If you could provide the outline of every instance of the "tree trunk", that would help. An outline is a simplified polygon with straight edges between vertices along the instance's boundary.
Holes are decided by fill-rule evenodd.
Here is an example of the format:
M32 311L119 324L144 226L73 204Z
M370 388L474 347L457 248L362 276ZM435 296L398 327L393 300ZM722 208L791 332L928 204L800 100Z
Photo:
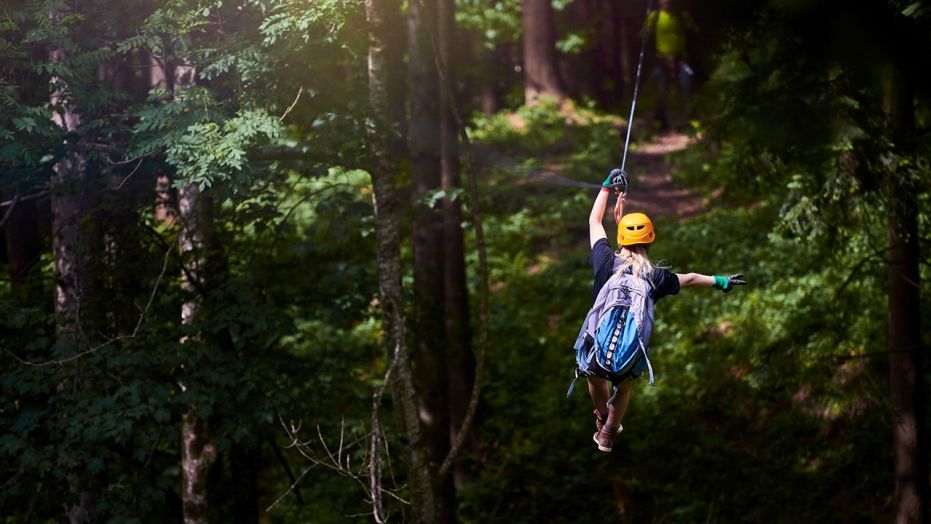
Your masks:
M614 108L621 105L626 95L630 72L630 60L626 55L628 47L626 43L630 35L627 29L623 6L613 2L608 2L605 7L608 16L604 36L605 62L609 64L608 68L611 73L610 90L606 94L609 98L606 106Z
M209 522L209 506L207 475L217 458L217 451L209 435L206 421L198 416L197 411L193 408L183 414L181 430L182 442L182 495L183 521L187 524L204 523Z
M524 88L526 104L531 104L541 95L547 95L560 99L565 98L565 92L559 77L555 46L556 35L553 11L550 0L522 0L523 47L523 62L525 83Z
M390 152L396 158L403 158L408 155L407 130L407 99L409 71L406 64L404 50L408 47L409 38L406 17L401 8L402 0L378 0L382 5L382 12L385 18L382 22L382 27L390 28L382 37L384 41L385 55L384 59L387 70L385 74L385 96L388 103L388 114L391 120L386 123L386 129L390 129Z
M182 263L181 286L188 298L182 305L181 313L182 325L190 325L196 322L202 307L202 298L199 294L207 271L207 243L209 234L206 209L210 202L194 183L179 189L179 217L181 224L179 246ZM211 436L208 421L199 415L195 405L182 415L181 431L182 445L182 487L183 519L186 524L196 524L209 522L210 508L208 493L208 475L217 458L217 450ZM186 336L181 342L194 346L197 340ZM191 385L181 383L182 392Z
M892 169L887 175L888 207L888 256L887 271L889 306L888 329L888 344L890 356L890 382L895 413L893 443L895 457L896 497L896 523L901 524L929 523L929 501L928 440L926 432L922 343L920 325L919 244L917 192L908 179L908 173ZM887 110L895 146L903 154L913 153L909 143L913 139L915 128L913 88L902 68L894 66L886 85Z
M83 214L82 193L84 188L86 161L82 153L71 150L54 167L51 203L52 214L55 293L56 337L58 341L58 351L63 355L73 355L79 353L80 309L86 277L85 260L80 251L80 220ZM80 524L91 521L90 511L95 498L89 487L89 479L81 475L74 475L72 488L79 501L68 508L68 520L73 524ZM72 107L54 117L57 123L66 130L71 131L79 125L80 117ZM80 375L80 361L76 361L68 388L77 389Z
M76 138L71 135L63 141L64 154L54 167L51 183L52 241L55 288L55 322L57 343L60 354L70 356L78 353L81 329L80 322L81 303L88 289L87 266L87 257L81 254L81 219L86 211L87 161ZM79 471L70 475L73 493L78 501L67 504L68 520L73 524L81 524L92 520L91 512L96 498L96 491L92 477L89 473ZM82 117L76 102L70 99L70 93L59 77L53 77L51 82L60 86L51 96L51 104L57 110L52 119L66 133L75 133L81 124ZM78 390L80 375L80 360L76 360L73 373L60 387ZM51 62L65 61L66 53L61 49L53 49L50 54ZM56 12L49 15L56 24L63 13Z
M618 91L619 101L630 95L625 88L633 82L635 73L633 64L634 60L631 50L637 46L631 46L631 35L639 34L639 31L631 31L632 26L631 17L626 3L621 5L612 4L613 8L616 13L614 17L617 29L614 39L616 43L620 74L620 85Z
M573 29L581 29L591 32L590 43L579 52L571 54L557 53L557 62L559 66L559 75L567 96L592 99L604 103L603 88L604 80L610 76L609 64L604 61L605 45L609 42L605 35L604 27L608 22L601 0L577 0L568 4L561 14L561 18L567 26Z
M478 92L480 109L487 116L492 115L503 107L503 80L514 74L514 68L508 59L501 44L496 44L494 49L487 49L479 38L477 43L472 45L474 56L470 59L487 65L476 72L476 81L478 85L474 90Z
M398 224L399 203L394 180L399 167L393 161L393 146L399 133L394 124L391 108L400 101L389 98L389 68L392 52L400 51L390 48L392 27L385 22L392 20L394 13L386 0L366 0L366 14L369 25L369 95L375 125L369 138L376 159L370 172L372 176L379 282L379 292L386 346L397 362L397 369L391 384L402 433L406 441L404 448L410 486L412 522L420 524L437 522L436 507L428 448L422 434L418 403L414 388L410 359L407 352L401 280L400 235ZM376 522L382 517L375 511Z
M410 155L410 168L413 185L413 218L412 231L413 257L414 369L417 393L420 400L420 416L426 440L430 449L431 476L449 450L449 427L448 394L445 374L436 371L446 369L443 276L443 216L438 206L425 203L430 194L441 187L441 146L439 76L437 67L438 19L437 0L417 0L409 4L408 18L409 38L409 84L411 104L408 143ZM438 487L440 519L445 521L452 505L450 484Z
M177 214L175 203L175 192L171 186L171 180L169 175L157 175L155 190L155 206L154 213L156 221L170 225L176 224Z
M187 297L181 308L182 325L195 324L202 309L202 298L201 293L207 273L212 229L210 210L211 202L208 196L203 194L196 184L188 184L178 190L178 218L180 222L179 247L182 267L181 286ZM186 524L208 523L212 511L208 489L208 475L217 458L217 450L212 438L209 422L199 414L196 406L192 406L182 415L181 428L182 453L181 460L183 519ZM174 71L174 87L176 92L194 84L194 67L178 65ZM194 346L200 336L194 339L186 337L181 342ZM186 390L191 384L180 383L181 390Z
M156 176L155 192L154 215L156 222L174 225L177 220L176 191L172 187L170 175L162 173ZM148 60L147 69L149 74L148 83L149 90L160 89L168 90L173 84L173 78L168 75L168 67L162 57L154 54L148 54Z
M446 323L445 327L447 358L447 368L449 427L449 442L454 442L458 434L470 400L475 366L470 343L469 316L465 269L464 238L462 226L461 198L451 199L448 193L453 190L461 190L457 114L455 91L455 63L453 50L457 49L455 34L455 5L453 0L439 0L439 43L441 72L440 95L441 157L441 184L447 195L443 200L443 262ZM453 477L457 489L471 481L467 472L457 467ZM472 430L464 447L474 450L476 446L476 432Z
M75 144L66 139L64 145L66 152L62 158L54 167L51 198L55 287L56 334L67 345L75 345L78 329L77 318L85 267L79 257L79 221L83 213L82 196L85 180L86 161L82 153L76 150ZM67 132L74 132L80 124L81 117L74 105L70 103L65 110L52 116L55 122ZM52 54L53 61L63 60L65 54L56 49ZM53 94L53 105L57 104L64 93L60 90Z

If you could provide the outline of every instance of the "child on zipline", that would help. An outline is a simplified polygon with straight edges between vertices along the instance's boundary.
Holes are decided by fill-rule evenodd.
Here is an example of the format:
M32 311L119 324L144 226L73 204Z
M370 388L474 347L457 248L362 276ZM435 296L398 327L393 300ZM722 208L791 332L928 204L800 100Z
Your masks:
M741 274L711 276L694 273L677 274L651 264L647 250L656 237L651 220L642 213L623 214L626 192L619 192L613 216L618 224L617 251L612 250L607 240L603 220L611 192L612 174L605 181L593 205L589 219L591 261L594 272L593 304L576 344L578 371L577 376L587 377L589 393L593 401L596 431L593 437L600 451L610 452L617 436L623 428L621 424L628 405L632 381L649 368L651 384L653 377L646 347L652 330L652 304L667 295L676 295L681 287L702 286L729 292L734 286L746 284ZM610 360L617 361L622 350L620 344L627 344L633 348L621 368L612 368ZM609 315L616 324L609 325ZM611 383L617 387L611 394ZM623 333L625 321L629 328Z

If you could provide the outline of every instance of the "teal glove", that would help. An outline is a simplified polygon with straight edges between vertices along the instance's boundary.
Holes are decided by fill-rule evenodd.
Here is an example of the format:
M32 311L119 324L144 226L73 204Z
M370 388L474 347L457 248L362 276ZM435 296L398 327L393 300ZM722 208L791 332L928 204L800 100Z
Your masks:
M746 285L746 282L743 278L743 274L734 274L729 276L721 275L713 275L714 281L713 287L727 293L731 291L735 285Z
M601 187L609 189L613 187L618 192L626 195L628 186L628 175L623 171L619 169L613 169L603 183Z

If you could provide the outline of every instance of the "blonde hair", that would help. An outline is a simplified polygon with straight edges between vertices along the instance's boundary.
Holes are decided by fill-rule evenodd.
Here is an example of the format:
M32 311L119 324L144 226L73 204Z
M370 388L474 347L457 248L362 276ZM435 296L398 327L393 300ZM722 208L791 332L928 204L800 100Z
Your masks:
M651 277L654 267L649 258L646 246L642 245L632 245L630 246L621 246L615 253L618 258L614 275L620 275L630 269L633 275L644 279L652 284Z

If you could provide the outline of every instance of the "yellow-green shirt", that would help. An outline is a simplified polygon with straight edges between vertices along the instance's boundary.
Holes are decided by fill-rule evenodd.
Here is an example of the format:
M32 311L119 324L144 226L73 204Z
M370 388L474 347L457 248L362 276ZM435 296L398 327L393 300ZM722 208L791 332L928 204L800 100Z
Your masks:
M666 10L652 11L647 19L647 29L655 34L655 43L657 54L662 57L684 57L686 49L686 29L694 29L694 23L688 13L674 14Z

